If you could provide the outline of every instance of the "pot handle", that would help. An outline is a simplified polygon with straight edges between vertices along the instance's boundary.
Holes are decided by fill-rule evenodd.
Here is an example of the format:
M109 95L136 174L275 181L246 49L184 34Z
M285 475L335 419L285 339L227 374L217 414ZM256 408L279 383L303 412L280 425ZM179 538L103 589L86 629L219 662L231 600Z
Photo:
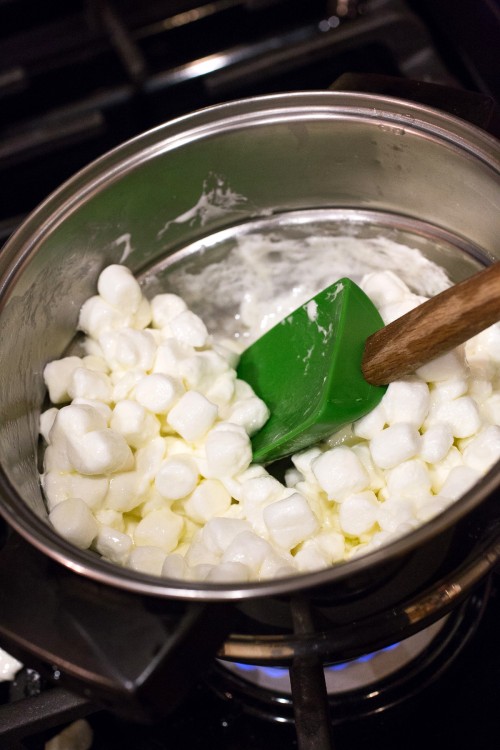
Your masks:
M444 85L397 77L375 74L344 73L329 88L333 91L350 91L383 95L399 98L438 109L465 120L497 137L500 137L500 111L493 98L482 93L449 87Z
M78 693L100 708L107 708L131 721L150 722L165 717L180 704L208 668L231 627L230 609L224 605L177 601L164 602L112 588L82 577L51 560L6 526L0 532L0 642L19 661L30 660L29 665L49 680Z

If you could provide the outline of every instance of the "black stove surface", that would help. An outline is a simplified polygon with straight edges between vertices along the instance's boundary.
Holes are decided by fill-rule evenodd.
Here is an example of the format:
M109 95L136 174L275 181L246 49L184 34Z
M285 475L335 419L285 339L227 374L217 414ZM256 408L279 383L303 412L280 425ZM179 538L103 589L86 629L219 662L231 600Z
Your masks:
M500 649L498 643L498 624L500 620L500 574L497 570L486 590L477 591L468 604L473 623L464 621L457 631L457 638L449 642L440 659L421 670L419 659L414 669L417 675L408 689L403 675L400 696L397 681L388 701L390 706L382 709L384 698L377 700L378 686L372 686L367 700L376 701L372 711L363 716L351 707L349 694L338 698L339 704L331 706L334 750L371 750L375 748L415 750L440 750L445 746L460 750L493 750L500 730L499 706L500 696ZM150 726L130 723L107 712L83 708L81 712L92 728L93 738L92 750L210 750L288 750L299 747L293 723L265 718L249 712L248 704L235 700L234 690L213 690L218 681L209 672L206 682L197 685L182 706L160 723ZM17 750L44 750L45 743L63 727L53 727L14 744L0 744L1 748Z

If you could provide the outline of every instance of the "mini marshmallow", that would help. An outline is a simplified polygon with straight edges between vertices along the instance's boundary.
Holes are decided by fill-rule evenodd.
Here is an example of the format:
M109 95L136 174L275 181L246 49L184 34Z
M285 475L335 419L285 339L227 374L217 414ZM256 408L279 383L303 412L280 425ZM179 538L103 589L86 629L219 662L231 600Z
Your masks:
M167 423L185 440L189 442L197 441L203 437L213 425L218 416L218 409L216 405L211 403L206 397L196 391L192 390L184 393L170 411L167 417Z
M112 412L110 406L106 403L92 399L78 397L72 400L72 405L76 406L80 405L84 406L88 406L96 410L100 413L104 420L104 425L109 427L109 422L111 418Z
M463 495L478 481L481 476L480 472L470 466L463 465L457 466L451 469L446 480L440 489L439 494L441 498L447 498L451 500L456 500Z
M110 420L110 426L112 430L121 434L132 448L141 448L155 438L159 436L160 428L160 423L156 417L148 412L143 406L135 401L128 399L124 399L116 404Z
M141 300L138 308L131 318L130 323L130 327L140 330L144 329L150 325L151 321L151 307L149 302L150 301L143 297ZM152 330L150 332L152 335Z
M151 512L139 521L134 533L134 543L138 546L152 546L160 549L167 554L173 551L177 546L183 530L184 523L181 516L172 512L168 507Z
M383 320L386 325L401 317L427 300L427 298L422 296L410 294L400 301L399 301L383 305L378 309Z
M194 460L188 455L178 455L178 456L167 458L161 465L155 479L155 486L161 496L168 500L175 500L183 498L193 492L197 484L199 476L197 466Z
M100 296L109 304L121 310L134 313L138 308L142 298L141 288L129 268L125 266L116 264L110 264L100 273L97 284L97 289Z
M312 465L315 459L322 455L321 449L317 447L312 447L291 456L292 463L305 480L314 483L316 480L313 470Z
M137 402L154 414L166 414L179 399L185 391L180 379L161 373L154 373L145 376L138 382L135 388L135 397Z
M477 405L471 397L464 396L450 401L444 401L437 405L432 414L432 420L435 422L440 422L448 425L455 438L464 438L475 434L481 428L481 419Z
M485 426L468 444L463 451L463 461L465 465L474 469L481 474L486 474L500 458L500 426L494 425Z
M350 494L364 490L368 487L369 477L361 462L353 451L345 446L338 446L322 454L312 462L312 471L320 487L327 493L328 499L340 502Z
M385 429L373 437L370 446L371 454L375 465L383 469L393 468L398 464L413 457L419 452L421 436L415 426L411 424L401 423L397 423Z
M311 541L319 550L330 565L343 559L345 551L345 536L337 531L326 529L312 537Z
M414 518L414 513L412 505L410 501L402 501L390 498L384 502L380 503L377 511L376 520L382 531L388 532L392 534L396 532L403 524L411 523Z
M49 434L49 442L54 443L57 441L72 439L76 436L80 436L92 431L103 429L107 428L107 423L102 413L98 410L92 407L85 405L75 405L71 404L60 409L54 421Z
M68 394L72 400L79 398L100 401L106 403L112 402L112 388L111 381L105 373L87 369L83 367L77 367L72 374L67 389Z
M216 548L215 550L209 547L205 542L203 538L203 529L199 533L195 534L186 552L185 557L186 564L191 568L201 564L207 564L211 565L218 564L222 552Z
M346 498L339 507L339 520L342 531L349 536L360 536L369 532L376 522L379 508L379 504L373 491L366 491L361 493L353 494Z
M90 546L98 531L98 525L91 511L84 501L78 498L68 498L55 506L49 514L49 518L56 531L64 538L72 544L81 549L86 549Z
M354 421L353 428L354 434L358 437L370 440L386 426L387 422L387 418L382 400L380 403L366 415L355 422Z
M112 399L115 404L124 399L130 398L133 394L136 385L144 376L144 371L135 369L126 371L120 370L111 373L110 378L114 385Z
M123 327L117 331L105 331L99 336L99 340L105 360L111 368L127 370L139 369L145 372L153 367L157 347L154 338L149 331Z
M290 550L310 536L318 530L318 522L311 510L305 498L300 493L295 493L290 496L274 502L264 508L263 517L270 537L275 544L286 550Z
M303 543L293 557L295 564L299 572L312 572L324 569L328 566L328 561L326 557L318 547L314 544L312 540L308 540Z
M233 371L228 371L219 375L218 375L209 388L207 388L205 395L211 402L217 405L221 414L224 407L229 407L224 414L224 420L230 412L229 404L234 397L235 391L235 387L236 373Z
M389 384L387 390L382 399L381 405L386 416L386 420L388 425L404 422L414 424L417 429L421 427L428 413L430 400L429 390L426 383L416 380L400 380Z
M87 354L82 359L82 365L85 369L103 373L108 374L110 370L105 360L101 355L91 354Z
M48 506L50 511L57 504L62 501L69 498L75 498L82 499L90 509L94 512L100 508L104 501L108 491L109 481L106 477L94 476L85 476L77 473L67 474L58 474L55 472L50 472L43 477L42 481L43 487L48 499Z
M129 468L133 462L132 453L123 436L109 428L87 432L83 435L68 439L68 457L74 469L82 474L89 475L111 473Z
M139 505L148 488L148 483L140 473L136 471L129 471L125 472L119 472L110 477L108 490L103 502L104 507L119 511L123 513L130 512Z
M447 454L453 443L453 434L448 424L437 422L433 424L423 433L420 445L420 458L428 463L435 464L442 460Z
M273 553L273 547L265 540L260 536L251 531L243 531L236 536L233 540L226 548L221 559L222 563L235 562L245 565L249 570L253 578L257 578L261 567L266 557Z
M40 417L39 430L45 442L49 443L49 435L59 411L56 407L52 407L41 413Z
M403 462L389 471L387 477L387 489L389 497L406 500L418 499L419 496L426 496L430 493L431 487L431 477L425 463L421 460L417 459L412 459Z
M43 370L43 378L48 391L51 402L57 404L67 402L71 400L68 390L74 371L82 366L82 358L75 356L69 356L48 363Z
M439 462L428 467L432 482L432 491L437 494L446 480L450 471L455 467L463 465L463 455L454 444L450 449L445 457Z
M266 423L270 415L270 411L264 402L256 396L238 401L229 411L227 418L232 423L240 425L244 428L248 435L252 436Z
M236 475L248 467L252 459L252 451L249 437L243 429L235 425L235 429L222 429L218 426L209 432L205 442L206 467L204 471L207 478L222 478Z
M189 517L198 523L205 523L213 517L224 514L228 510L231 503L231 495L220 481L213 479L203 479L195 488L191 494L184 503L184 511Z
M125 534L126 524L122 513L108 508L101 508L94 511L94 515L97 521L100 526L108 526Z
M126 565L133 570L151 575L158 576L162 576L162 570L166 555L164 551L157 546L142 546L134 547L127 559Z
M184 557L181 554L173 553L166 556L162 566L161 573L162 577L177 579L187 579L189 577L189 567Z
M458 349L454 349L436 358L417 369L416 373L418 377L427 382L437 382L458 379L467 375L467 368L464 361L463 352Z
M243 520L224 517L217 517L208 521L202 530L202 539L207 548L214 553L219 555L223 554L236 537L243 532L251 530L248 522Z
M182 343L190 345L196 348L200 348L206 345L208 338L208 332L206 326L199 316L189 310L185 310L170 320L169 325L173 336Z
M176 294L168 293L162 293L156 295L151 301L152 325L156 328L161 329L168 325L172 319L181 313L187 310L187 306L184 300Z
M393 272L389 270L387 271L376 271L364 275L361 282L361 287L377 308L379 308L383 305L400 302L404 300L411 292L407 285Z
M137 450L135 456L135 460L136 470L142 475L149 480L153 480L160 468L162 462L165 456L166 447L164 438L160 437L155 437L142 447Z
M130 315L114 307L108 303L98 295L88 299L82 306L80 310L77 328L92 338L99 339L100 335L107 331L113 331L130 324Z
M173 338L168 338L158 345L152 370L154 372L163 373L175 377L180 377L180 365L183 360L194 355L195 349L191 346L182 343Z
M101 526L93 542L94 549L107 560L122 565L125 563L132 550L133 543L131 538L127 535L109 526Z

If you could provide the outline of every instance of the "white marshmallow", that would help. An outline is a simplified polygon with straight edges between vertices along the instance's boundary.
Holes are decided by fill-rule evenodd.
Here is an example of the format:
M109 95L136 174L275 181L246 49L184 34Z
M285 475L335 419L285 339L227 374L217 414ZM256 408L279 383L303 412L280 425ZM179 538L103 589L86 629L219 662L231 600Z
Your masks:
M80 405L84 406L88 406L96 410L100 413L104 420L104 426L109 426L109 422L111 418L112 412L111 408L108 404L101 401L97 401L93 399L83 398L74 398L71 405L76 406Z
M385 429L373 437L370 445L370 449L373 460L376 465L383 469L393 468L398 464L413 457L419 452L421 436L415 426L411 424L401 423L397 423Z
M47 444L49 441L49 435L59 410L55 407L52 407L41 413L39 427L40 433Z
M155 373L145 376L138 382L135 388L135 397L137 402L154 414L166 414L179 399L185 391L181 381L177 378L161 373Z
M368 487L369 477L362 463L351 449L345 446L338 446L322 454L312 461L312 471L320 487L326 492L329 499L339 502L352 493L362 491Z
M292 463L305 480L309 482L315 482L316 480L313 470L312 465L315 459L322 455L321 449L315 446L312 447L291 456Z
M138 546L150 546L158 548L167 554L171 552L177 547L183 530L184 524L183 520L181 516L171 511L170 508L163 508L151 512L140 520L134 532L134 543Z
M74 371L82 366L82 358L75 356L69 356L48 363L44 368L43 373L44 382L48 390L50 400L54 404L58 404L70 401L71 399L68 391Z
M290 496L274 502L264 508L263 517L270 537L275 544L286 550L290 550L310 536L318 530L318 522L311 510L305 498L300 493L294 493Z
M166 556L165 552L160 548L153 546L139 546L133 548L127 560L127 566L133 570L155 576L161 576L163 566Z
M381 403L388 425L404 422L414 424L417 429L421 427L428 413L430 400L429 390L426 383L416 380L401 380L390 383L384 395Z
M190 345L196 348L200 348L206 345L208 338L208 332L206 326L199 316L189 310L185 310L174 317L169 321L170 328L174 337L182 343Z
M107 404L111 402L112 398L112 387L110 379L105 373L93 370L89 370L83 367L78 367L73 372L70 379L67 392L72 400L77 398L100 401Z
M229 411L227 417L229 421L235 424L241 425L250 436L254 435L267 421L270 415L270 411L264 402L256 396L250 398L239 400Z
M104 429L107 427L106 419L100 411L92 407L85 405L75 405L71 404L60 409L54 421L49 434L49 442L52 443L72 439L76 436L80 436L92 431Z
M128 535L121 532L110 526L101 526L93 542L93 546L96 551L106 559L118 564L124 565L132 550L133 545L132 540Z
M126 524L122 513L108 508L101 508L94 511L94 515L100 526L108 526L125 534Z
M78 498L68 498L55 506L49 514L49 518L56 531L64 538L72 544L81 549L86 549L90 546L98 531L98 525L91 511L85 502Z
M375 495L372 491L366 491L361 493L353 494L346 498L339 507L339 520L341 529L346 535L358 537L369 532L373 527L377 520L379 505Z
M136 471L149 480L153 480L159 470L165 454L165 439L161 437L155 437L142 447L137 450L135 456Z
M463 495L479 480L481 473L470 466L463 465L457 466L451 469L446 480L441 487L439 494L441 498L447 498L451 500L456 500Z
M403 462L389 471L387 477L387 489L389 497L397 499L408 500L418 499L421 496L427 496L431 490L431 477L425 463L421 460L417 459L412 459Z
M193 491L184 503L184 509L188 516L198 523L205 523L212 518L224 514L229 508L231 504L231 496L222 483L214 479L203 479Z
M481 428L481 419L477 405L471 397L464 396L450 401L444 401L438 404L432 414L432 421L444 423L448 425L455 438L464 438L474 435Z
M137 369L145 372L150 370L153 366L157 348L154 338L149 331L124 327L120 330L103 332L99 337L99 341L105 360L112 369L132 370Z
M180 365L183 360L194 355L195 351L193 347L187 345L180 342L173 338L168 338L158 345L153 366L153 372L163 373L175 377L180 377Z
M216 478L220 479L238 474L250 465L252 458L252 451L249 437L243 429L235 425L239 429L221 429L219 425L208 433L205 443L206 466L204 470L206 478Z
M156 417L148 412L141 404L129 399L124 399L116 404L111 416L110 425L111 429L122 435L130 446L134 448L140 448L144 446L154 439L159 436L160 428L160 423Z
M218 517L209 520L203 528L202 533L203 542L209 551L219 555L223 554L236 537L243 532L251 530L248 522L243 520L224 517Z
M176 579L185 579L189 578L189 567L184 557L178 553L173 553L166 556L162 566L161 575L164 577Z
M192 390L183 394L177 402L171 409L167 417L167 423L185 440L189 442L197 441L203 437L213 425L218 416L218 409L216 405L211 403L206 397L196 391Z
M432 483L432 490L437 494L446 480L451 469L457 466L461 466L463 463L463 455L454 444L450 449L445 457L439 462L429 467Z
M110 264L100 273L97 284L97 289L100 296L109 304L118 309L131 313L136 312L142 299L142 294L139 284L128 267L116 264Z
M500 458L500 426L494 425L490 425L485 427L468 443L463 452L463 461L465 465L474 469L481 474L486 474Z
M122 370L116 371L111 373L110 378L114 384L112 400L116 404L124 399L130 398L133 394L136 384L141 380L144 375L144 371L135 369L126 371Z
M229 405L234 397L235 391L236 372L232 371L228 371L217 376L211 385L207 389L205 394L208 399L219 407L219 412L223 417L226 420L230 411ZM220 411L225 407L229 407L225 412Z
M193 492L197 484L199 477L197 465L193 459L187 455L176 455L178 456L168 458L162 463L155 479L155 485L161 496L168 500L175 500L183 498Z
M251 531L243 531L237 535L224 551L221 560L224 564L230 562L243 564L248 568L253 579L257 578L261 567L266 557L273 553L273 547L265 540L260 536Z
M148 483L141 474L136 471L128 471L116 473L110 478L108 490L103 503L106 508L116 510L123 513L130 512L140 504L148 488Z
M96 340L106 331L113 331L130 324L130 316L126 313L111 305L98 295L88 299L82 306L80 310L77 328Z
M67 453L72 466L77 471L82 474L89 475L111 473L129 468L133 462L132 453L123 436L109 428L95 430L68 439Z
M411 293L407 285L393 272L389 270L387 271L376 271L364 275L360 285L363 290L372 301L375 306L379 308L384 305L400 302Z
M423 433L420 445L420 450L419 454L422 459L428 463L435 464L442 460L447 454L453 443L453 435L451 429L447 424L437 422L433 424Z
M369 440L382 430L387 425L387 418L382 400L380 403L366 415L355 422L354 421L353 428L354 434L359 437Z
M162 293L155 295L151 301L152 323L153 327L161 329L168 325L172 319L181 313L188 309L184 300L176 294L168 293Z
M386 325L401 317L418 306L425 302L427 298L422 296L410 294L403 299L399 301L383 305L378 309L383 320Z
M467 368L464 361L463 352L457 348L436 358L417 369L416 373L418 377L427 382L436 382L459 379L467 375Z

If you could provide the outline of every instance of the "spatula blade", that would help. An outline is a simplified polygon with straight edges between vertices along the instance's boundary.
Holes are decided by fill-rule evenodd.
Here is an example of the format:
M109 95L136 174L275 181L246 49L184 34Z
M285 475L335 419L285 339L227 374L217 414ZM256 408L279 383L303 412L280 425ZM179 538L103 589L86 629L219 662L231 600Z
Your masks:
M361 361L366 338L385 325L375 306L358 286L350 279L342 278L304 304L267 332L242 353L237 372L239 378L248 382L269 407L271 415L268 421L252 438L253 460L258 463L269 463L301 450L327 437L345 425L363 416L378 404L386 390L385 386L372 386L364 378L361 371Z

